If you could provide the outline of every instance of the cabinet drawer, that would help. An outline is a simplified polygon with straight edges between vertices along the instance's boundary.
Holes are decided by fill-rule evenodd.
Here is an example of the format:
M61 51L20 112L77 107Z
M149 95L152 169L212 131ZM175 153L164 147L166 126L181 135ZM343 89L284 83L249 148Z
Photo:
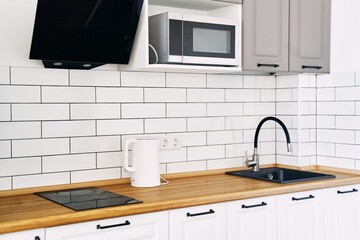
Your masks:
M19 232L4 234L0 234L0 240L45 240L45 230L43 229L35 229L33 230L23 231Z

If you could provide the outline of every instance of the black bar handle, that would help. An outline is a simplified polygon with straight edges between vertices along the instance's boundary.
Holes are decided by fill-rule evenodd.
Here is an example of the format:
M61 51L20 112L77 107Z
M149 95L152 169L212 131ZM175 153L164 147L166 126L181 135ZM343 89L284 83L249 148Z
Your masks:
M277 68L280 66L277 64L263 64L259 63L258 62L257 67L272 67Z
M316 70L322 69L322 66L314 66L302 65L302 69L307 69L305 68L312 69L318 69Z
M210 214L214 214L216 212L212 209L211 208L208 212L196 213L195 214L187 213L187 217L192 217L204 215Z
M344 194L358 192L358 190L354 188L352 190L346 191L342 191L338 190L337 193L338 194Z
M252 205L248 205L248 206L243 204L242 207L242 208L246 208L245 209L258 207L267 206L267 203L266 202L262 202L261 204Z
M127 219L124 223L112 225L105 226L97 225L97 229L105 229L117 227L126 226L130 225L130 223Z
M41 240L39 236L35 236L34 240Z
M292 201L299 201L304 200L313 199L316 197L312 195L307 196L309 197L298 198L292 197Z

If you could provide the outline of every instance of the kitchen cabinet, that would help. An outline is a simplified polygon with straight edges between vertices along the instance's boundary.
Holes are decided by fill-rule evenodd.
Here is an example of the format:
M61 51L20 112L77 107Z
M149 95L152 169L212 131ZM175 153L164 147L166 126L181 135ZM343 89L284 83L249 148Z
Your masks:
M219 204L215 204L205 205L187 208L178 209L169 211L169 226L170 240L197 240L201 239L212 240L222 240L226 239L226 203L221 203Z
M75 224L61 226L48 228L46 230L46 239L51 240L106 240L168 240L168 212L160 212L122 217L109 219Z
M228 240L276 240L277 235L276 232L277 221L276 218L276 196L268 197L250 199L231 202L227 203Z
M45 230L43 229L33 229L35 230L30 230L12 233L4 234L0 234L0 240L45 240L44 234L45 236Z
M278 240L324 240L324 211L323 202L324 198L323 194L323 190L317 190L313 191L310 191L287 194L277 196L277 222Z
M275 72L295 72L318 73L328 73L330 70L330 26L331 0L244 0L243 7L243 71L250 71Z
M356 240L360 239L360 185L352 185L348 186L338 187L325 189L324 191L325 219L325 239L328 240Z

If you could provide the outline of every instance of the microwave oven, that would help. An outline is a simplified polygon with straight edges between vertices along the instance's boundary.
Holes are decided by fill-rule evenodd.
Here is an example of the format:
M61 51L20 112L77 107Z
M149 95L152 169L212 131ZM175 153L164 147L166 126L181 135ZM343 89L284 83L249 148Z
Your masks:
M186 64L205 65L236 66L239 64L238 48L240 47L238 41L238 22L232 19L204 16L190 15L166 12L149 17L149 53L151 60L149 59L150 64L158 63L165 64Z

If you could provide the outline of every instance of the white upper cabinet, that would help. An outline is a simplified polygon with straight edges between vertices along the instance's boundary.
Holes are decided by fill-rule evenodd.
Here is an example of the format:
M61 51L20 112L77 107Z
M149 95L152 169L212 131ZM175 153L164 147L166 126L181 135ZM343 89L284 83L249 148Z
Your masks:
M46 229L46 239L49 240L168 240L168 212L158 212L154 213L129 216L89 222L67 225L49 228Z
M5 234L0 234L0 240L45 240L45 229L33 229L35 230L31 230L25 231L17 232Z
M277 240L276 228L277 224L276 213L276 196L271 196L273 197L268 197L249 199L231 202L230 201L227 205L228 240Z
M169 226L170 240L198 240L202 239L211 240L226 240L226 203L221 203L219 204L214 204L178 209L169 211Z
M324 203L325 207L325 240L356 240L360 239L360 185L351 185L349 186L345 186L326 189L324 191L324 195L325 199Z
M324 240L324 225L323 190L312 191L302 192L280 195L277 198L277 222L278 240Z

